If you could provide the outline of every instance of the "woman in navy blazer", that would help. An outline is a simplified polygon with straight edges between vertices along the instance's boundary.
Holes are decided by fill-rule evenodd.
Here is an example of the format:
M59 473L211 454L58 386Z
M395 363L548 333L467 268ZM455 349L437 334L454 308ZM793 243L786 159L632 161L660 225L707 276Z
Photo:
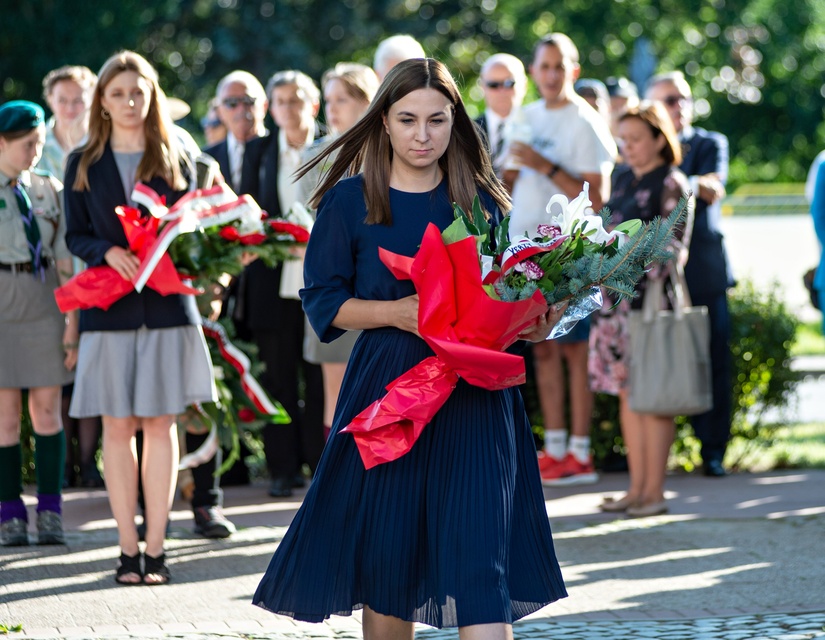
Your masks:
M103 466L111 507L117 523L121 555L115 580L123 584L163 584L170 578L163 550L165 531L176 481L178 452L175 416L193 402L214 400L215 393L210 362L193 297L178 295L162 296L149 288L130 293L105 310L94 308L81 311L77 382L69 414L75 417L103 415ZM66 178L67 245L72 252L91 266L108 265L126 279L134 279L140 260L129 251L126 237L114 209L120 205L133 205L131 194L136 182L146 183L171 205L187 191L191 166L175 137L155 71L147 61L136 53L125 51L111 57L102 67L92 103L88 142L68 159ZM138 466L135 441L137 430L143 431L142 479L145 504L145 560L142 564L135 521L138 492Z

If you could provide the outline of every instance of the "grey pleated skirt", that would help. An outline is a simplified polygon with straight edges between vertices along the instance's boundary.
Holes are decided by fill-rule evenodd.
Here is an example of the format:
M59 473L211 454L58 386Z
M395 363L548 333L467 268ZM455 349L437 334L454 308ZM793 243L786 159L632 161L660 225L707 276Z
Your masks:
M75 386L69 413L76 418L97 416L128 417L149 417L180 414L192 403L214 401L217 397L212 370L212 365L201 327L194 324L172 328L85 332L81 335Z
M348 331L343 335L330 343L322 343L305 317L305 327L303 349L304 360L313 364L336 363L347 363L356 341L362 331L352 330Z
M0 270L0 388L18 389L39 387L60 386L72 382L73 374L64 367L63 333L65 329L65 321L55 302L54 291L58 284L55 268L45 270L45 283L29 273L13 273Z

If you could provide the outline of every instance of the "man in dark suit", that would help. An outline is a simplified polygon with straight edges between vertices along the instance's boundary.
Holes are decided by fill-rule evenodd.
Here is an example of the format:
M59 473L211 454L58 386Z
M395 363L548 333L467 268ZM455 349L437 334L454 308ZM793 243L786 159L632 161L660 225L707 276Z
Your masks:
M203 150L216 160L224 177L238 194L249 193L253 165L245 152L247 144L266 133L263 122L268 107L263 86L254 76L244 71L233 71L220 81L216 90L216 108L220 119L228 129L226 139ZM208 538L226 538L235 531L234 525L226 519L221 510L222 496L218 480L214 476L217 460L213 458L191 470L194 486L191 503L195 520L195 531ZM190 453L198 449L206 440L208 433L186 433L186 448ZM235 468L245 471L244 467L234 467L227 473L232 476Z
M689 177L696 199L695 219L688 262L685 269L688 288L693 304L708 307L711 329L711 358L714 407L709 411L691 418L694 430L702 445L704 475L720 477L726 473L722 463L730 435L732 362L729 345L730 325L726 290L734 284L720 228L720 200L725 194L729 154L727 137L692 126L693 106L690 87L681 71L653 76L648 85L646 97L663 103L673 122L683 146L683 161L680 168Z
M250 175L251 166L245 158L246 143L266 135L264 120L268 104L263 86L253 75L245 71L236 70L221 79L216 90L217 115L227 130L227 138L203 150L216 160L226 181L237 194L250 193L247 182Z
M258 260L247 266L242 276L239 291L244 322L259 350L259 357L267 365L260 381L268 392L282 404L292 418L290 425L267 425L263 431L264 450L271 479L269 494L274 497L290 496L293 487L302 485L300 470L304 462L314 471L323 448L323 386L320 366L308 363L303 358L304 315L297 292L302 284L302 261L294 260L271 269ZM270 112L277 126L271 133L248 144L247 154L252 168L248 183L249 191L271 218L286 215L298 197L293 173L300 167L302 151L324 133L315 120L320 105L320 92L309 77L298 71L284 71L275 74L268 82L266 93L270 106Z
M475 121L483 134L488 146L496 175L502 178L502 170L507 151L506 144L506 127L509 116L521 106L527 89L527 78L523 63L517 57L504 53L499 53L491 56L486 60L481 69L479 81L484 97L486 109Z

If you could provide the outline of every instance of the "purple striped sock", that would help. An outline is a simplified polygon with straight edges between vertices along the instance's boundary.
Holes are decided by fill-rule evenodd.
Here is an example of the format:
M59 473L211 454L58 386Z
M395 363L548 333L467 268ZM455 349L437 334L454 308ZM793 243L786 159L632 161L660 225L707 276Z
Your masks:
M38 501L37 512L39 513L43 511L51 511L60 514L62 513L61 506L61 494L38 494Z
M16 518L28 521L26 508L22 499L18 498L18 499L7 501L0 501L0 524Z

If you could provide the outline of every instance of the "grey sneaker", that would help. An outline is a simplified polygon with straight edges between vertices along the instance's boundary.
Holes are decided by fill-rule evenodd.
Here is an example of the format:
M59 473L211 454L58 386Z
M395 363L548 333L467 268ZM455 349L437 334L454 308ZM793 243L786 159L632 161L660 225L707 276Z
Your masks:
M5 522L0 525L0 546L24 546L29 544L28 535L28 525L27 521L19 518L14 518Z
M38 540L37 545L60 545L65 544L65 539L62 524L62 518L60 514L52 511L40 511L37 517Z

